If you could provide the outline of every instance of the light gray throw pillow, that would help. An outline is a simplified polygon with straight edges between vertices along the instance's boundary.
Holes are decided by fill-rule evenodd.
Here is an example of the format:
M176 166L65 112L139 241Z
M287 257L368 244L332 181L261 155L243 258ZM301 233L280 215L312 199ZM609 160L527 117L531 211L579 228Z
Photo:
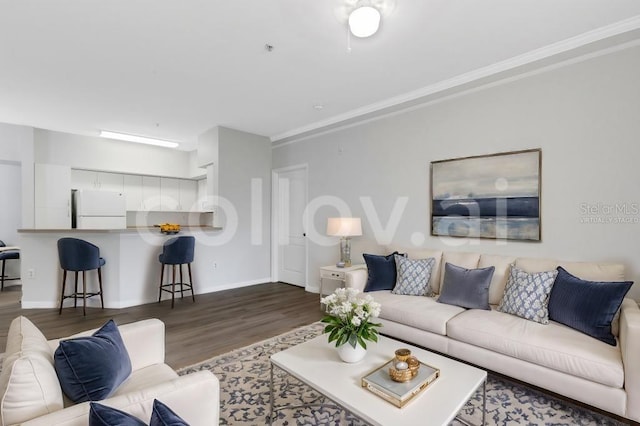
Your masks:
M548 324L549 320L548 304L551 291L558 273L558 270L530 273L528 273L512 265L503 297L498 307L498 311L518 316L522 318L544 324Z
M494 266L476 269L469 269L454 265L447 262L445 265L444 277L438 302L453 305L459 306L464 308L490 310L489 301L489 287L495 268Z
M394 257L396 265L397 276L396 280L396 284L392 291L392 294L422 296L427 296L431 294L429 283L433 267L435 264L435 258L419 259L411 259L395 254Z

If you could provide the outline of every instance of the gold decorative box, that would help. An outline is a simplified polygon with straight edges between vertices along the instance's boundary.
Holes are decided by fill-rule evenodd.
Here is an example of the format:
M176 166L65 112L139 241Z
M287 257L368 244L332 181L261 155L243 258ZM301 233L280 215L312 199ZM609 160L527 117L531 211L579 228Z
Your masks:
M155 225L161 228L160 229L161 233L170 234L175 234L179 232L180 230L180 225L178 224L164 223L165 224Z

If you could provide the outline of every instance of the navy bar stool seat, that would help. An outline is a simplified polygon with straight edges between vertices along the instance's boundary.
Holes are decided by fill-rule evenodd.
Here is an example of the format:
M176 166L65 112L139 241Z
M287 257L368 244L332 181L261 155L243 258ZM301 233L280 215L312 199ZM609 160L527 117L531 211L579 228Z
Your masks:
M5 275L5 264L6 260L20 260L20 254L19 250L9 250L0 252L0 261L2 262L0 278L0 291L3 291L5 281L17 280L21 278L19 277L7 278ZM0 239L0 247L6 247L6 244Z
M95 296L100 296L101 306L104 309L101 267L105 265L105 261L100 255L99 248L93 244L83 240L74 238L60 238L57 243L60 265L63 270L62 288L60 301L59 314L61 314L64 300L68 298L74 299L74 307L77 307L77 299L83 299L83 315L86 315L86 299ZM99 291L95 292L87 292L86 271L97 269L99 287ZM65 295L66 281L68 271L75 271L75 285L74 292L69 295ZM83 285L82 292L78 292L78 272L82 272Z
M191 291L193 303L195 300L191 268L191 264L194 258L195 238L192 236L182 236L172 238L166 241L163 246L163 251L159 256L159 260L161 264L161 271L158 303L160 303L163 291L171 294L171 308L174 309L175 295L176 292L180 292L182 299L184 296L184 291ZM165 265L172 265L172 282L164 285L164 275ZM182 265L187 264L189 279L189 283L184 283ZM176 282L176 266L179 266L180 282ZM176 291L176 286L180 287Z

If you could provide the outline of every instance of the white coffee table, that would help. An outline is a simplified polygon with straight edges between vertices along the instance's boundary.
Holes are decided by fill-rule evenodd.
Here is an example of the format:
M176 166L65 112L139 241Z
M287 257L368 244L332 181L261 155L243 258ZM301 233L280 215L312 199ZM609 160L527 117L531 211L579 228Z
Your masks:
M379 342L368 345L368 351L366 357L358 363L348 364L341 361L333 344L327 343L327 335L322 335L303 343L295 346L271 356L271 384L269 424L271 425L275 412L290 407L284 406L275 406L273 374L276 367L286 372L322 394L339 406L373 425L387 425L391 426L406 425L448 425L482 385L483 391L482 424L485 420L487 372L465 364L381 335ZM441 376L423 392L402 408L398 408L361 386L361 378L376 368L393 358L395 350L401 348L409 348L418 359L441 370Z

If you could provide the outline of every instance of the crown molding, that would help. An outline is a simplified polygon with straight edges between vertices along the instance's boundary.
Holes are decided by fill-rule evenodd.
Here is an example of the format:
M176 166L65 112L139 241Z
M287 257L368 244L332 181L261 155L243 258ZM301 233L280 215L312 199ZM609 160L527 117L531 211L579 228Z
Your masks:
M603 27L570 38L514 57L419 89L337 115L327 119L293 129L271 137L271 141L275 147L291 143L296 136L304 135L305 140L310 132L320 132L324 129L343 122L352 121L360 117L401 105L401 104L419 100L463 85L468 84L508 71L560 55L603 40L640 29L640 14L631 18ZM587 52L578 56L592 56L594 52ZM275 145L279 140L284 143Z

